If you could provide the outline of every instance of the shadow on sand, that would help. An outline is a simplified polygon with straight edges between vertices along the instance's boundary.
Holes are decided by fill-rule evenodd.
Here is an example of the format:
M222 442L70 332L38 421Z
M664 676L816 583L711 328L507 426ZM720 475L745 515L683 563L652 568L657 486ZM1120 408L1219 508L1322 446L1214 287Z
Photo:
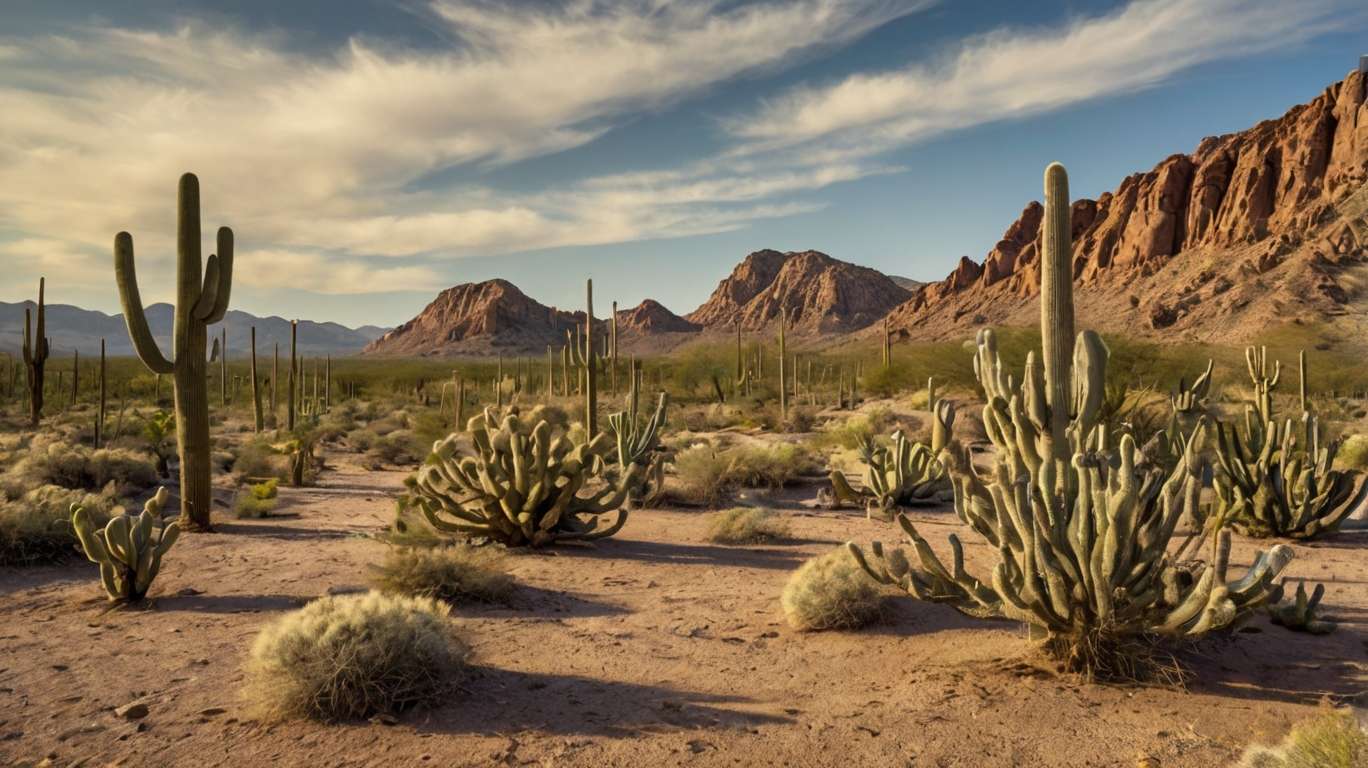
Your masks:
M790 718L744 710L750 700L740 696L679 691L671 688L567 675L554 675L507 670L490 667L473 667L461 687L464 692L450 705L413 716L415 731L448 734L464 733L495 734L529 731L541 734L623 736L653 731L723 728L751 729L761 725L789 723ZM467 706L467 701L482 702L479 707Z
M779 548L735 547L715 545L685 544L613 538L593 543L591 547L565 547L555 553L560 556L600 559L626 559L673 565L701 565L719 567L750 568L792 570L805 561L804 553Z

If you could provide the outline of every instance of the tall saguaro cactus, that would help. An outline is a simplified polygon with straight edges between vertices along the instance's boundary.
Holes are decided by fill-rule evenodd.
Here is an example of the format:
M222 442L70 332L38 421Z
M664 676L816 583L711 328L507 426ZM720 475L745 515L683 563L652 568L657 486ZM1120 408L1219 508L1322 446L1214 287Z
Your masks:
M583 358L585 374L585 423L587 439L591 440L598 434L597 423L597 367L596 352L593 345L593 326L594 320L592 279L587 279L586 284L586 311Z
M1042 226L1042 237L1041 310L1042 352L1054 459L1068 463L1070 450L1064 434L1070 420L1070 405L1073 395L1072 380L1075 337L1072 283L1070 206L1067 173L1060 163L1052 163L1046 169L1044 183L1046 217Z
M217 230L217 252L201 263L201 234L198 178L187 172L179 180L177 242L177 292L174 316L173 353L171 360L162 354L150 330L137 284L132 236L127 232L117 233L114 245L114 268L128 333L139 358L155 374L173 374L180 475L181 528L202 531L211 529L211 473L207 394L207 326L221 321L229 305L233 258L233 232L224 226Z
M257 366L255 325L250 330L250 344L251 348L250 363L251 389L253 401L254 423L254 431L259 434L264 428L264 418Z
M785 369L786 346L785 341L785 327L787 323L787 308L781 308L778 337L779 359L779 387L780 423L786 422L788 416L787 401L787 385Z
M44 382L45 364L49 354L49 343L45 331L45 278L40 278L40 284L36 312L36 329L33 325L29 309L25 308L25 321L22 353L26 368L26 380L29 391L30 421L34 427L38 426L41 416L44 398Z

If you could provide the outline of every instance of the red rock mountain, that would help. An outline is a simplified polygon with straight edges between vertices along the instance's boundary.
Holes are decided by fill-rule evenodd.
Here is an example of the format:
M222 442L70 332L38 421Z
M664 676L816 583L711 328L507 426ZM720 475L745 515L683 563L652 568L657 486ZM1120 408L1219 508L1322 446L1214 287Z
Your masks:
M1366 76L1355 72L1309 102L1242 132L1203 139L1191 154L1172 155L1147 173L1134 174L1097 200L1077 199L1071 207L1078 306L1085 324L1098 329L1215 340L1245 339L1271 324L1289 321L1311 323L1350 316L1363 325L1364 309L1358 286L1366 284L1365 247L1368 243L1368 108L1365 104ZM980 325L1032 323L1038 310L1030 298L1038 291L1041 205L1032 201L980 264L965 257L946 279L926 285L890 314L893 325L902 337L933 338L960 334Z
M558 345L564 343L565 331L583 322L584 312L573 313L557 310L533 300L508 281L495 279L479 283L461 284L443 291L417 316L367 345L364 354L407 356L486 354L503 350L535 352L543 350L547 344Z
M694 333L703 329L699 326L677 315L653 299L645 299L635 308L617 311L617 320L619 333L651 334L656 333Z
M855 331L881 319L891 309L908 299L911 293L878 271L841 261L816 251L781 253L770 249L750 253L719 285L707 302L684 318L704 327L730 329L739 320L745 330L760 330L770 326L779 316L781 308L787 308L791 325L797 333L833 333Z

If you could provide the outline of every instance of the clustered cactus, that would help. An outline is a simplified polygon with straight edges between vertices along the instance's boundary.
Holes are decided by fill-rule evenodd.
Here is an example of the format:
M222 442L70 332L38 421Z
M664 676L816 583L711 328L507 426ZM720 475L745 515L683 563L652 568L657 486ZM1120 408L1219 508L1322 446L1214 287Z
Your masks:
M544 420L524 420L512 409L500 422L490 408L468 422L467 431L473 444L473 455L463 455L459 434L437 442L426 463L418 473L413 488L425 519L439 532L486 538L510 546L540 546L562 540L605 538L619 531L628 518L624 503L639 483L642 467L631 462L612 485L600 481L617 445L606 432L576 444L565 434L553 435L551 424ZM617 510L617 517L611 524L599 525L604 515Z
M1215 479L1219 517L1247 535L1309 539L1335 531L1368 496L1368 487L1361 473L1332 468L1341 441L1326 439L1316 416L1306 409L1305 356L1300 357L1302 415L1299 423L1290 418L1279 423L1273 408L1273 397L1282 369L1276 360L1270 372L1266 347L1246 349L1247 368L1254 390L1254 403L1246 408L1243 435L1236 426L1220 427L1217 456L1220 470Z
M638 486L632 490L631 497L647 504L655 503L663 490L665 457L660 448L660 433L665 424L668 394L660 392L655 410L644 420L638 419L640 378L639 364L633 364L627 410L609 415L607 435L615 442L617 465L620 472L627 473L634 467L638 469Z
M86 509L77 503L71 506L71 523L88 559L99 566L102 583L109 601L119 603L128 603L142 600L159 571L162 559L177 539L180 529L175 521L160 527L162 509L169 495L163 486L145 505L142 513L136 516L128 515L118 508L103 530L97 529Z
M949 475L939 456L946 447L955 416L953 403L935 398L934 382L928 380L928 400L934 421L931 446L910 440L900 428L891 434L891 446L883 446L869 439L862 440L859 448L861 460L865 466L862 489L857 490L851 486L842 472L834 470L828 475L832 485L832 496L836 504L864 502L869 516L891 519L896 508L938 503L952 497Z
M979 579L966 572L961 542L951 534L952 560L948 567L904 515L898 521L915 548L915 566L902 551L886 551L876 542L869 555L852 543L847 547L866 572L880 582L897 585L918 598L949 603L969 615L1019 619L1072 665L1089 670L1106 667L1106 653L1138 635L1196 636L1229 626L1281 595L1276 578L1292 557L1291 549L1281 544L1259 554L1243 578L1227 580L1231 533L1223 528L1212 537L1210 561L1179 564L1171 561L1167 548L1181 517L1195 515L1201 489L1202 448L1208 426L1202 420L1188 440L1179 465L1170 472L1137 466L1135 439L1126 434L1112 447L1098 421L1109 351L1095 332L1085 331L1074 338L1069 210L1066 171L1054 163L1045 172L1046 209L1042 258L1042 357L1030 353L1020 384L1005 373L991 330L979 333L975 373L988 398L983 421L998 454L991 472L980 476L962 447L944 453L955 489L955 508L959 518L998 551L991 579Z
M1295 631L1306 632L1312 634L1327 634L1335 629L1337 625L1333 622L1320 617L1317 610L1325 590L1323 584L1317 584L1314 588L1312 594L1308 597L1303 583L1298 583L1296 594L1290 601L1269 607L1270 618L1273 623Z
M174 319L173 357L169 359L160 351L148 325L136 277L132 235L124 231L117 234L114 245L115 274L129 336L140 360L154 373L174 375L176 425L180 463L181 526L193 530L211 529L211 472L207 393L207 326L221 321L227 310L232 282L233 234L228 227L220 227L217 233L217 251L202 264L198 178L187 172L179 180L177 244L177 296Z

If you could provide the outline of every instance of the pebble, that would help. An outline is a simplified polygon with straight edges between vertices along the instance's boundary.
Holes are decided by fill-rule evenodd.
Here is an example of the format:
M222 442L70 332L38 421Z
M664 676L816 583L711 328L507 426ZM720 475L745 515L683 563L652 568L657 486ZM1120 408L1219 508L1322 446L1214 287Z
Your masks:
M143 702L133 702L119 707L115 709L114 713L118 717L130 720L136 720L147 716L150 710L147 704Z

